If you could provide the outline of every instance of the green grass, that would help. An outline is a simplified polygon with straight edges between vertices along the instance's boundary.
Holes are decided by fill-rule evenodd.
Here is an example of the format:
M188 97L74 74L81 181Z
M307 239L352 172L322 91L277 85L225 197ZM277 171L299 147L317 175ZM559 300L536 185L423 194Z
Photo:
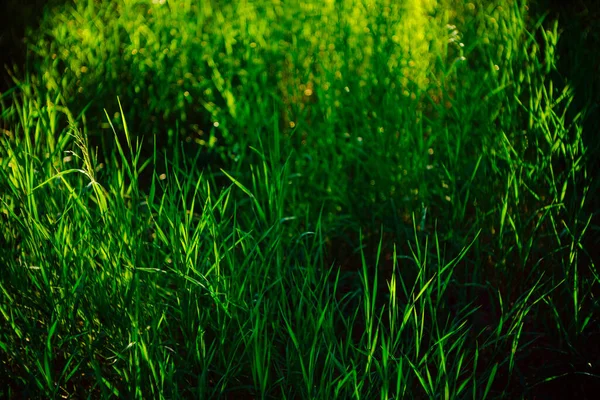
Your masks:
M560 387L585 399L600 382L599 276L593 255L598 231L593 160L599 155L591 132L599 96L561 66L561 20L533 11L525 1L410 0L404 1L216 1L84 0L48 6L38 27L27 31L28 66L11 71L14 87L1 95L0 198L0 324L1 397L11 398L377 398L528 398L556 396ZM573 70L593 70L594 57L572 63Z

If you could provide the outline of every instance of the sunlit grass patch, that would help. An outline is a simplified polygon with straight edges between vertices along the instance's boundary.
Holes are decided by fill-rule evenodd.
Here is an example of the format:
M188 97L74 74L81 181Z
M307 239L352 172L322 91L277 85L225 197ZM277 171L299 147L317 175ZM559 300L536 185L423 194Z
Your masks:
M13 73L15 89L1 95L0 184L0 278L0 356L6 397L243 398L529 398L575 376L591 378L570 391L581 394L598 379L595 341L599 331L597 291L600 282L590 241L598 227L589 203L595 192L590 161L596 153L584 139L594 105L562 73L557 62L561 28L558 22L529 12L527 1L308 1L218 2L120 0L67 2L48 10L39 30L25 38L31 57L25 73Z

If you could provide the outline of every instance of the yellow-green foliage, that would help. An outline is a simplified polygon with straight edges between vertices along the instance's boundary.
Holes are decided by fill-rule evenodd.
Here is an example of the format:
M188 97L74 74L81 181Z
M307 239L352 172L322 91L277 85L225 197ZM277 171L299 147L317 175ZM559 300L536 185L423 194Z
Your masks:
M374 84L385 86L399 95L415 97L415 92L423 92L429 88L436 73L436 59L445 60L449 45L460 46L460 33L452 24L464 10L475 10L475 6L452 0L409 0L401 2L387 0L307 1L275 1L252 2L236 0L227 3L182 1L118 0L108 5L104 2L78 2L56 8L42 23L43 35L31 39L35 53L44 72L43 81L46 87L66 93L78 93L80 99L88 100L99 94L101 100L114 102L114 95L120 95L136 109L151 113L154 118L174 118L186 122L189 113L208 113L212 121L236 120L242 106L236 100L251 91L258 103L268 97L266 81L277 80L278 95L287 106L286 116L293 120L294 108L302 109L305 103L319 101L327 109L340 106L339 98L353 82L366 91Z

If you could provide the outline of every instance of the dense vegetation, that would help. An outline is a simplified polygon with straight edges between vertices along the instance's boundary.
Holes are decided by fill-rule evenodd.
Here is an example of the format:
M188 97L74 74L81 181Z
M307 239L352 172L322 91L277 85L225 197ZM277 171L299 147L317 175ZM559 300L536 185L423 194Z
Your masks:
M10 66L11 87L1 93L0 186L0 396L10 398L341 398L550 398L563 389L584 399L600 381L600 278L593 249L598 246L597 183L593 175L597 163L598 57L593 51L599 25L583 5L574 20L543 12L545 7L516 0L378 0L306 1L81 0L49 3L38 22L25 32L26 64Z

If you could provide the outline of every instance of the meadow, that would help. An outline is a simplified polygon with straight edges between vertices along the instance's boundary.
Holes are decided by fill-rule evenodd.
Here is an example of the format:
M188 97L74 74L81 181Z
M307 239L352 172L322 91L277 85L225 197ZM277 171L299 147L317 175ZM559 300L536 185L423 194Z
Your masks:
M546 3L521 0L230 0L178 0L48 1L37 24L25 32L26 63L8 66L9 86L0 97L0 398L394 399L405 398L477 399L512 398L590 398L600 384L600 277L594 248L600 246L597 187L599 78L598 21L583 5L573 20L548 11Z

